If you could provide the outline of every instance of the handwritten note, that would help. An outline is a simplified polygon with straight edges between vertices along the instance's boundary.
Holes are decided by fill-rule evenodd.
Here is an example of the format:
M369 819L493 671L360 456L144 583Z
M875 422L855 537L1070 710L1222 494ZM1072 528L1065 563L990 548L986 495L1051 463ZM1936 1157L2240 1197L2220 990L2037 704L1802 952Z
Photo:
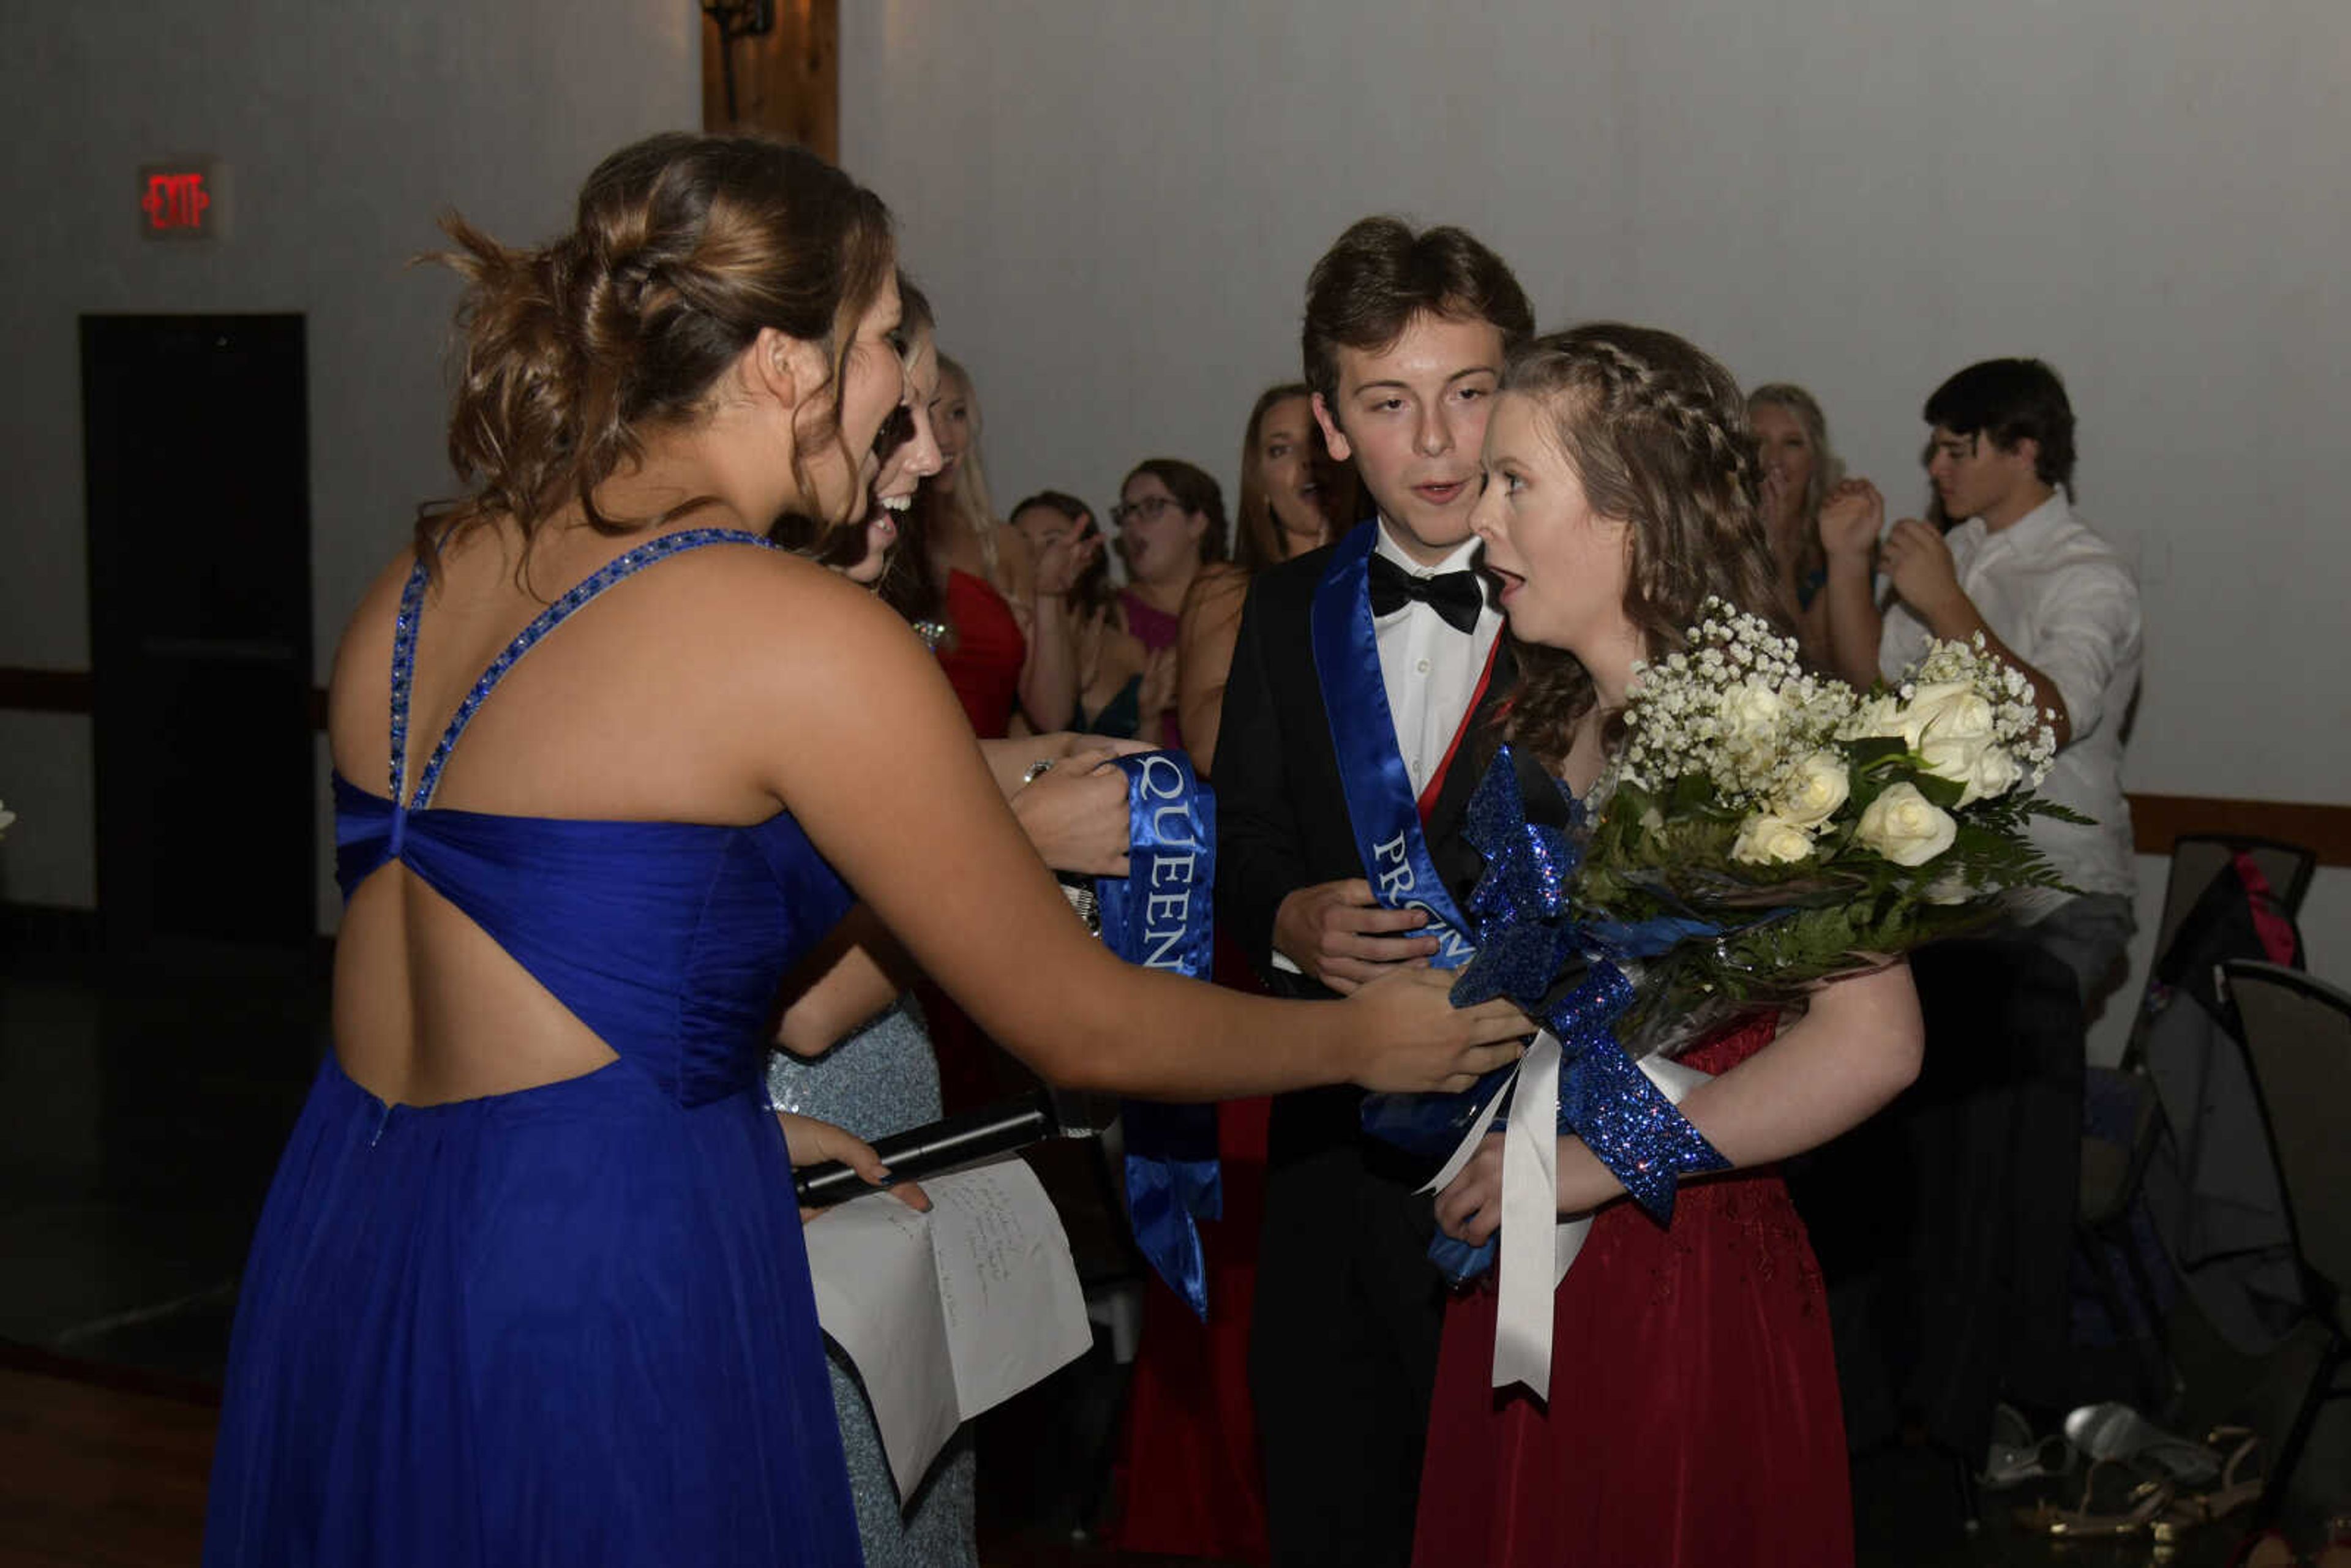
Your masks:
M911 1493L958 1425L1039 1381L1088 1349L1092 1335L1065 1232L1040 1185L1024 1161L1009 1159L924 1181L934 1209L922 1216L884 1193L859 1198L820 1216L805 1233L820 1325L857 1366L902 1498Z

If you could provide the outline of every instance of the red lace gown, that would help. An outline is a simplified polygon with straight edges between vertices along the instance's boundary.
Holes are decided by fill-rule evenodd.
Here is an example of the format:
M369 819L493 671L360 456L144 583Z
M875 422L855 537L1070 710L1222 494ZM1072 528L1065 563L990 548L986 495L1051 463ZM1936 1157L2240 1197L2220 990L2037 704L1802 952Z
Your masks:
M1116 1469L1117 1507L1105 1540L1119 1550L1260 1565L1270 1560L1262 1466L1247 1372L1247 1354L1262 1216L1270 1100L1260 1096L1218 1106L1218 1140L1224 1198L1222 1218L1200 1225L1209 1312L1205 1325L1155 1275L1148 1283ZM1128 628L1149 650L1174 644L1178 619L1129 593L1124 595ZM1262 990L1250 964L1219 930L1214 976L1219 984L1252 991ZM1157 740L1180 747L1171 713Z
M1849 1470L1823 1281L1802 1225L1778 1175L1767 1168L1683 1184L1670 1227L1660 1227L1628 1201L1604 1209L1555 1298L1552 1395L1548 1407L1524 1389L1490 1387L1497 1299L1488 1285L1454 1299L1447 1314L1423 1473L1414 1562L1420 1568L1830 1568L1854 1561ZM1769 1041L1774 1026L1770 1019L1701 1041L1681 1059L1698 1070L1719 1074Z

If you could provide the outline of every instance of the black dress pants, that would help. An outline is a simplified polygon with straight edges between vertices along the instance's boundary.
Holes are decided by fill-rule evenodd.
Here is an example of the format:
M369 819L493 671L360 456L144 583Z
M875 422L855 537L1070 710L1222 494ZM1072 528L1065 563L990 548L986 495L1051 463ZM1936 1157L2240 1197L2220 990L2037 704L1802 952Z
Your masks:
M1430 1173L1425 1166L1366 1140L1355 1128L1357 1094L1342 1090L1281 1096L1275 1105L1249 1355L1250 1379L1266 1470L1270 1531L1274 1568L1403 1568L1410 1560L1421 1465L1445 1301L1444 1281L1426 1255L1434 1227L1431 1198L1413 1193Z

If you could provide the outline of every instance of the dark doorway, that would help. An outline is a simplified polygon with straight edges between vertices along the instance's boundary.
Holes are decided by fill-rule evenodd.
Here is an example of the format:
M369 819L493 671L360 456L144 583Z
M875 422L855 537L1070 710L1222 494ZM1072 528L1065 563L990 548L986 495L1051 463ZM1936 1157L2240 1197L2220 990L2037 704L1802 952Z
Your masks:
M308 945L315 926L314 760L304 318L298 315L171 316L82 316L80 325L92 666L98 892L106 945L119 954L199 940L284 948Z

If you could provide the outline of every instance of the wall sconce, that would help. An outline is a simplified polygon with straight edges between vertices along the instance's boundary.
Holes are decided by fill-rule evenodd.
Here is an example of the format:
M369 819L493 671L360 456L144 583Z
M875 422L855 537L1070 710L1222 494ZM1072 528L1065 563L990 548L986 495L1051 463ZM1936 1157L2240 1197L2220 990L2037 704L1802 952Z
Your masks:
M701 9L718 29L721 71L726 118L730 130L738 120L733 44L739 38L765 36L773 31L776 21L775 0L702 0Z

